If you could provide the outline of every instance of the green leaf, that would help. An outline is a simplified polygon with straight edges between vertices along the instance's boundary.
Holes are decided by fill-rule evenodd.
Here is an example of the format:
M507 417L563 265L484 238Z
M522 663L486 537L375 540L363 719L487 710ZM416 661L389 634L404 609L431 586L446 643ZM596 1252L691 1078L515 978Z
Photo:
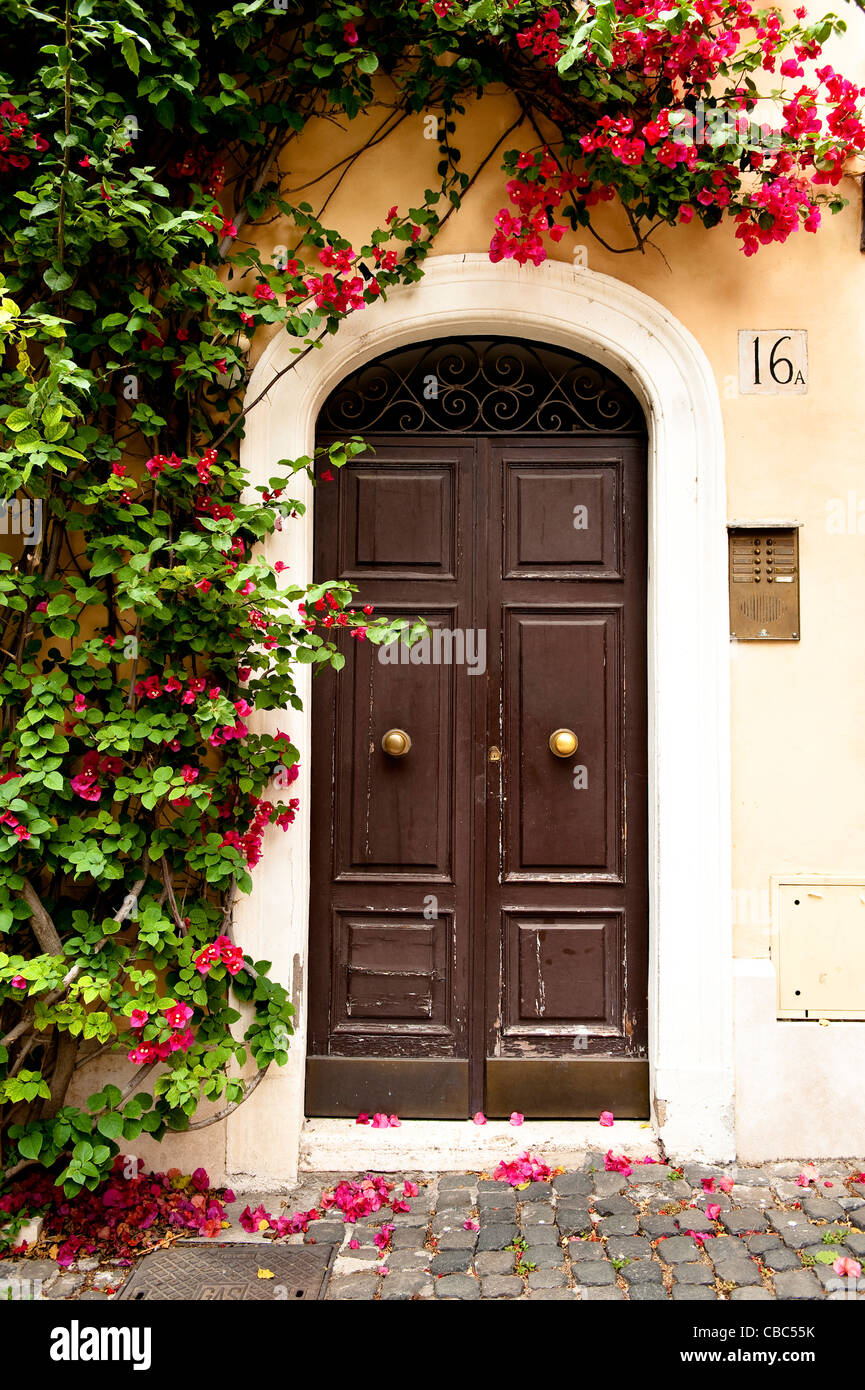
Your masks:
M127 64L137 77L140 71L140 66L137 48L134 41L131 37L126 37L121 44L121 51Z
M9 412L5 419L4 423L9 430L16 433L26 428L32 424L31 418L28 412L21 408L15 408Z
M18 1148L23 1158L30 1159L36 1159L42 1148L43 1142L43 1134L37 1130L22 1137L18 1142Z
M43 276L44 281L49 288L56 292L60 292L72 285L73 281L73 276L59 266L55 264L44 271Z
M358 60L358 66L359 70L367 74L371 74L377 70L379 66L379 60L375 53L363 53Z
M110 1140L117 1140L122 1136L124 1123L122 1115L116 1111L109 1111L98 1118L96 1127L101 1135Z

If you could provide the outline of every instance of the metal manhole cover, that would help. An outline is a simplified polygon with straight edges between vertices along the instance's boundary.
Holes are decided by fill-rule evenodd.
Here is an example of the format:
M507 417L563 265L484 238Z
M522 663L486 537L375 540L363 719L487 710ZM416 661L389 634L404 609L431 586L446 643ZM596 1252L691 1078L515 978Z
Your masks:
M225 1245L212 1249L197 1244L186 1248L179 1246L155 1252L145 1257L119 1295L124 1300L273 1301L318 1300L323 1299L336 1245L282 1247L243 1244ZM271 1271L274 1278L259 1276L259 1269Z

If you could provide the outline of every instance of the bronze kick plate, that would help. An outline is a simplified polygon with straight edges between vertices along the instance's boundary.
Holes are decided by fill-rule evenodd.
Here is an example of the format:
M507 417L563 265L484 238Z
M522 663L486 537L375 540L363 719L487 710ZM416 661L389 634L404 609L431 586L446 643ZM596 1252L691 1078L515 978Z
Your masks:
M509 1116L515 1110L524 1113L527 1118L597 1118L602 1110L613 1110L618 1118L649 1119L649 1064L645 1059L588 1058L578 1059L486 1059L486 1115L490 1118Z
M308 1057L306 1067L306 1116L355 1117L361 1112L372 1114L378 1111L397 1114L402 1118L448 1119L466 1119L468 1112L469 1082L468 1061L451 1059L405 1059Z

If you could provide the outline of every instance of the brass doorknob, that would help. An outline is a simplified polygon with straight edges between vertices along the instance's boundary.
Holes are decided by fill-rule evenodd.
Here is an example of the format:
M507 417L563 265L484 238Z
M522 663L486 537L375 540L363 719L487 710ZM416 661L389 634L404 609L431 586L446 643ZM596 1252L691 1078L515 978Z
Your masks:
M549 739L549 746L554 755L561 758L568 758L578 749L578 738L570 729L560 728L552 733Z
M405 731L398 729L391 729L384 734L381 741L381 745L385 753L393 757L400 757L408 753L412 745L411 737Z

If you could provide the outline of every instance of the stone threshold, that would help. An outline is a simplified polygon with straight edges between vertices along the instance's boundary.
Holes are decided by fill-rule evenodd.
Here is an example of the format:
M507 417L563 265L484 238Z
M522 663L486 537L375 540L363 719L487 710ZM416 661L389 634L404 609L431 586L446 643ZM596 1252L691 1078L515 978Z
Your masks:
M400 1127L374 1130L349 1119L318 1118L305 1120L301 1133L299 1163L301 1173L370 1170L377 1172L421 1171L438 1172L485 1171L504 1159L512 1159L527 1149L551 1166L573 1166L588 1150L622 1152L639 1161L646 1155L659 1160L662 1156L658 1139L651 1126L636 1120L616 1120L613 1128L602 1127L597 1121L578 1120L568 1121L526 1120L522 1126L513 1126L506 1120L491 1120L481 1126L471 1121L403 1120Z

